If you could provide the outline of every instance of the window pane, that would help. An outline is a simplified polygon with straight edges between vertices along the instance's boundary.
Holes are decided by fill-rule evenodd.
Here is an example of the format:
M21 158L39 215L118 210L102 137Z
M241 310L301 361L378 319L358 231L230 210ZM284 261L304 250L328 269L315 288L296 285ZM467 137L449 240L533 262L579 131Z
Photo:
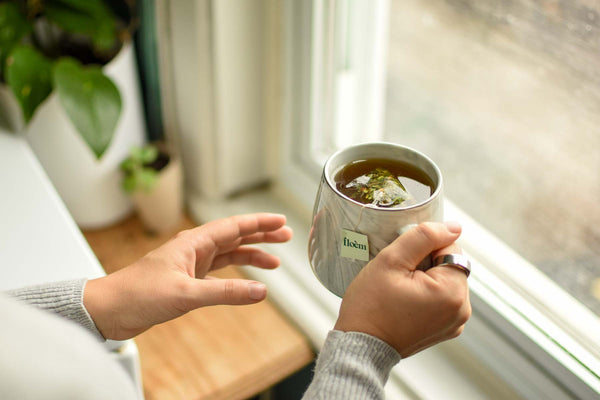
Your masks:
M600 6L590 1L539 0L450 0L435 2L420 0L392 0L390 8L390 35L387 78L386 139L417 148L429 155L438 163L444 175L446 196L471 215L596 313L600 312L600 115Z

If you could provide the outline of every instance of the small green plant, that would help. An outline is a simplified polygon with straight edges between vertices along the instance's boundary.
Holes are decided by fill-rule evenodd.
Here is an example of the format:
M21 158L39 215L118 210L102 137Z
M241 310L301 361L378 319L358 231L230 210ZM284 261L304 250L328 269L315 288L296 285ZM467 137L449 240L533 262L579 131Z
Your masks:
M124 175L122 186L125 191L130 194L137 191L150 192L156 184L157 180L157 169L154 165L159 158L159 151L154 145L148 145L144 147L135 147L131 149L130 154L120 165Z
M0 83L8 86L19 104L25 124L30 121L39 105L55 90L66 115L99 160L109 145L117 125L122 106L119 90L100 68L117 54L125 41L130 39L133 28L133 0L11 0L0 2Z

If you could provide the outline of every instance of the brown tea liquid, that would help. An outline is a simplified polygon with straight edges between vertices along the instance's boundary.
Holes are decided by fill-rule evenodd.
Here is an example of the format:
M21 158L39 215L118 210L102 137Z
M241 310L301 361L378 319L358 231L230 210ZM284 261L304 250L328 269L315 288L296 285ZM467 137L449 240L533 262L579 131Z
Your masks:
M364 204L370 204L385 208L405 207L422 202L428 199L436 188L433 181L424 171L410 164L396 160L373 158L354 161L342 167L336 174L334 178L337 190L347 197ZM398 199L394 205L390 202L379 202L373 199L373 192L369 188L369 182L379 184L387 179L399 182L408 195ZM362 185L359 189L356 182L365 183L366 187ZM396 179L388 179L389 174Z

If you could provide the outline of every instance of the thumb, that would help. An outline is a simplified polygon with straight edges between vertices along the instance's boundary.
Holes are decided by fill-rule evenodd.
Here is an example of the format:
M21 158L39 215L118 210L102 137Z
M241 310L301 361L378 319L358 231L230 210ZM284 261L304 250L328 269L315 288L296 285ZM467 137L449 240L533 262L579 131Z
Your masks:
M265 299L267 292L266 284L254 281L241 279L196 279L193 290L191 301L193 308L215 305L243 305L256 303Z
M418 225L403 234L388 246L381 251L382 258L386 259L389 265L402 266L414 269L426 256L434 251L450 245L460 236L461 228L457 223L451 222L442 223L426 222Z

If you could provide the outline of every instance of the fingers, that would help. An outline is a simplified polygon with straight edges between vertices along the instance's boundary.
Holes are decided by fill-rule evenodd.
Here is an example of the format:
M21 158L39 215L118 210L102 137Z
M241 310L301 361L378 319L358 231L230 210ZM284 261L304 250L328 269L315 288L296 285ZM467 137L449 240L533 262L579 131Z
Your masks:
M218 269L230 265L250 265L265 269L274 269L280 265L280 259L277 257L262 250L250 247L239 247L238 249L218 256L213 260L212 270Z
M226 245L239 239L260 233L272 232L278 230L284 226L286 219L284 215L267 213L256 213L252 214L238 215L210 222L197 228L203 235L209 235L213 242L218 246ZM291 232L283 230L277 234L272 234L276 237L284 237Z
M260 213L254 214L245 214L217 220L210 222L192 229L180 232L175 238L181 240L188 241L197 251L202 250L215 251L218 253L229 251L235 248L241 244L246 244L263 242L266 243L277 243L289 241L293 234L291 229L285 225L286 217L280 214Z
M453 254L462 254L462 250L460 246L456 243L453 243L443 248L439 249L434 252L433 251L432 257L435 258L442 255Z
M281 243L289 241L293 235L291 228L284 226L276 230L268 232L260 232L243 237L241 244L269 243Z
M239 279L204 279L202 280L191 280L186 293L188 308L193 309L205 306L218 305L240 305L256 303L265 299L267 294L267 287L262 283L254 281Z
M400 267L401 266L409 269L414 270L421 261L431 253L437 250L451 245L460 236L461 228L459 224L452 222L443 223L425 222L409 230L380 252L381 258L384 258L386 264Z

